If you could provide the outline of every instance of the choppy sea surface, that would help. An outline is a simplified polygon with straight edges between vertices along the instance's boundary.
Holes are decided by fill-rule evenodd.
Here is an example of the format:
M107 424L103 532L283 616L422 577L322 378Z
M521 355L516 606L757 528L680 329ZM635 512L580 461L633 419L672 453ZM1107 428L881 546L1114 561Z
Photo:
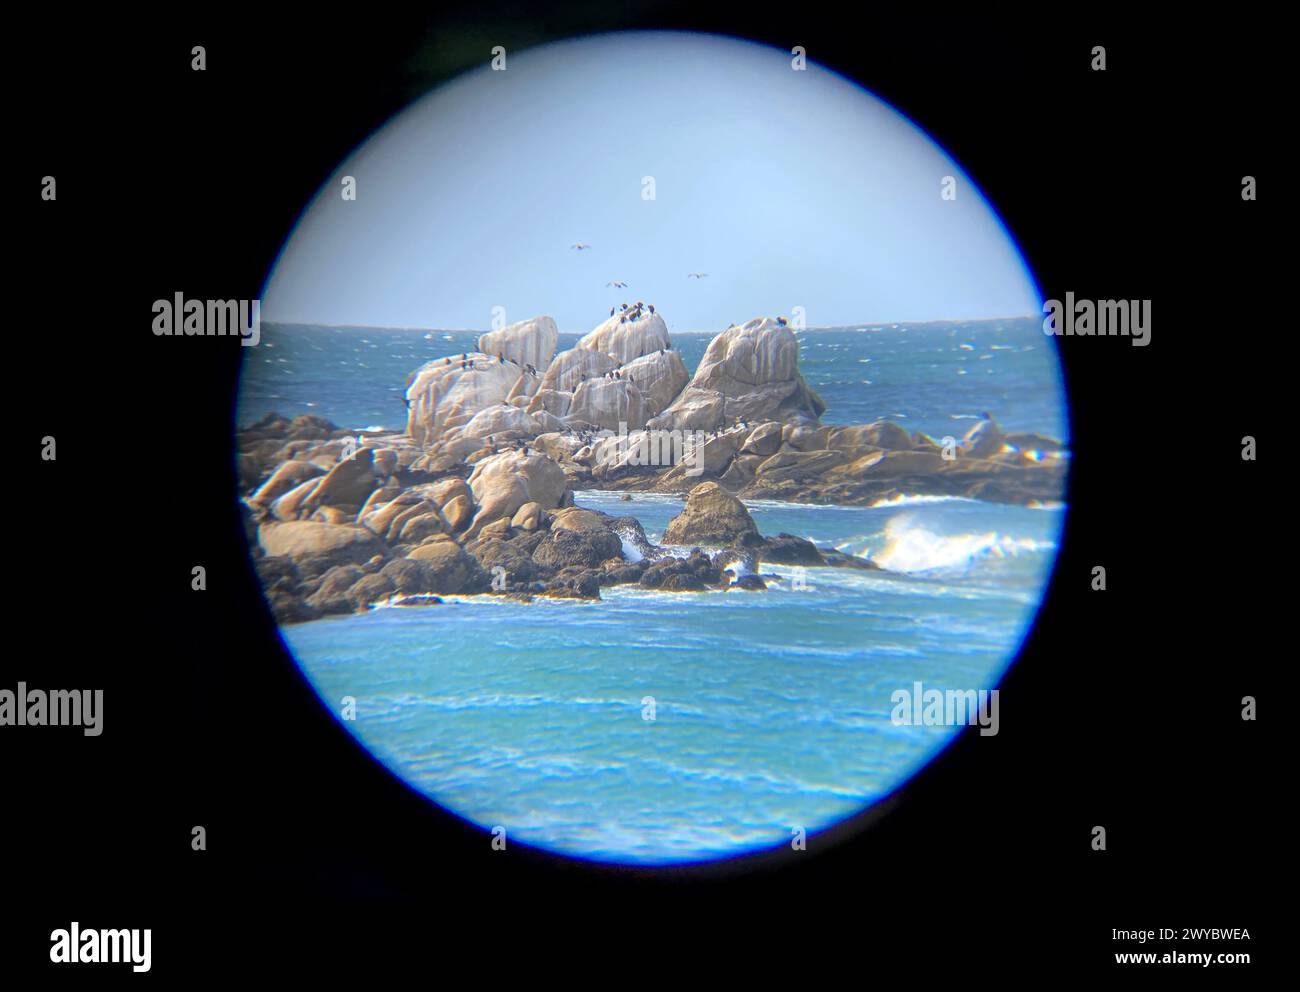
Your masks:
M606 589L600 602L538 600L528 605L486 597L451 597L441 606L387 609L282 628L283 637L325 705L338 715L344 695L356 698L356 719L343 724L377 757L432 800L486 827L504 826L510 839L582 858L644 864L706 860L788 843L796 826L813 833L871 805L909 778L961 728L897 725L890 721L897 689L993 689L1009 665L1033 620L1054 560L1065 508L1033 509L949 498L916 497L869 507L813 507L768 501L748 504L763 534L788 532L874 560L888 571L763 566L772 579L766 592L661 593L628 586ZM881 415L936 436L964 433L966 420L988 410L1006 428L1066 437L1065 406L1053 344L1032 320L805 332L801 370L828 403L827 423L867 422ZM472 348L472 334L263 327L264 344L245 373L239 420L247 423L269 410L319 413L349 428L403 424L402 382L422 361ZM578 492L578 505L639 518L654 541L682 503L676 496ZM693 369L709 338L677 334L673 339Z
M800 372L828 404L823 424L867 423L881 416L935 437L960 436L981 413L988 412L1008 431L1038 431L1064 440L1067 428L1054 342L1042 333L1040 318L892 325L800 331ZM480 331L401 330L263 324L261 345L248 351L240 396L238 422L248 424L273 410L290 417L304 412L324 416L342 427L403 429L407 420L403 392L409 373L429 360L476 350ZM689 372L694 372L713 334L677 333L671 337ZM559 350L571 348L582 335L560 334Z

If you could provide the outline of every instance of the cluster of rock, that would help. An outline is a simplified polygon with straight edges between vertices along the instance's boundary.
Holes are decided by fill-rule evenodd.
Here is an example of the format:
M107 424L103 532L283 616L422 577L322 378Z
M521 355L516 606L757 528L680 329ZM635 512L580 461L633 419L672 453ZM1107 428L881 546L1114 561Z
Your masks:
M505 446L529 443L557 463L571 487L684 493L700 481L714 480L742 497L856 505L909 494L951 495L1024 504L1062 498L1068 459L1059 441L1033 434L1004 433L993 420L980 421L956 445L908 431L892 421L833 427L819 423L826 405L799 373L799 341L783 322L763 316L722 332L712 340L694 375L689 376L658 313L632 320L616 314L565 352L553 353L559 337L550 318L538 317L483 336L466 369L460 360L438 359L417 370L408 389L408 436L424 453L415 466L435 473L478 461ZM697 461L637 458L666 432L704 432ZM624 430L627 437L601 436Z
M602 587L633 583L651 589L681 592L720 589L761 590L767 585L757 570L762 563L872 566L789 535L762 538L742 502L712 482L700 485L671 524L665 541L684 547L671 550L650 543L638 521L576 507L559 466L544 454L507 451L479 461L467 477L452 473L434 479L411 466L422 454L404 435L371 435L354 451L355 438L319 418L304 416L290 421L272 414L238 434L241 478L250 489L242 504L255 567L277 622L290 623L367 610L377 605L428 606L454 594L493 594L521 597L599 598Z
M1058 442L1036 435L1004 434L993 420L979 421L958 444L946 444L887 421L833 428L819 423L826 406L798 372L799 341L783 322L761 317L715 336L693 377L688 374L658 313L632 319L618 313L558 355L555 321L542 316L483 335L476 353L433 360L414 372L407 386L408 420L405 432L370 432L358 437L318 417L268 417L237 433L242 503L257 568L277 620L290 622L367 608L377 603L430 604L443 595L472 593L597 597L601 587L629 582L670 591L764 587L760 564L875 566L787 535L763 538L741 501L753 497L854 505L902 494L944 494L1020 503L1061 499L1068 458ZM662 540L676 551L650 545L638 521L574 507L573 491L585 488L689 493L682 514L672 520ZM653 446L675 457L641 458Z

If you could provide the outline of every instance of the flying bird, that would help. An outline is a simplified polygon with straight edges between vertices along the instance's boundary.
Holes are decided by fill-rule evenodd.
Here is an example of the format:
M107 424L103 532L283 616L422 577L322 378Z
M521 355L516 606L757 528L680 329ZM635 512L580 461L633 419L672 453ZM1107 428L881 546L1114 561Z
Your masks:
M607 288L613 287L614 288L626 288L628 284L625 282L619 280L615 280L610 282L606 284Z
M582 250L590 249L592 246L586 243L576 243L571 245L571 249Z
M688 278L694 278L698 279L702 278L707 277L708 273L698 272L694 272L692 273L688 273Z

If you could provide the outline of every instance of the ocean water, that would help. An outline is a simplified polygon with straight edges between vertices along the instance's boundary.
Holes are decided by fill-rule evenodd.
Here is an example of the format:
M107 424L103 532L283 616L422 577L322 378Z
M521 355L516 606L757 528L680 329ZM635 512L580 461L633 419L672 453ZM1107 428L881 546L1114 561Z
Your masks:
M827 401L826 424L865 423L883 417L935 437L960 436L982 412L990 412L1007 431L1038 431L1064 440L1068 431L1053 340L1043 334L1038 318L823 329L800 332L800 368L806 380ZM325 416L342 427L403 429L407 420L403 393L408 374L428 360L475 350L480 331L399 330L263 324L262 344L246 355L237 421L245 425L274 410L289 417L305 412ZM671 336L688 370L693 373L714 333L676 333ZM559 350L571 348L582 335L560 334Z
M790 532L874 560L889 571L763 566L775 578L767 592L661 593L628 586L606 589L600 602L538 600L528 605L486 597L450 597L441 607L397 608L281 628L283 638L324 703L337 716L344 695L357 699L356 720L342 723L380 760L437 803L485 827L504 826L510 839L579 858L645 864L707 860L788 843L795 826L815 833L887 796L949 741L960 728L893 725L891 694L919 683L939 690L993 689L1012 660L1034 617L1055 557L1065 508L1033 509L949 498L913 497L869 507L814 507L759 500L748 505L762 533ZM1052 344L1032 320L807 332L801 336L803 373L828 402L827 423L865 422L882 415L937 436L965 431L964 421L987 409L1007 428L1066 436L1065 404ZM239 420L247 423L267 411L316 412L351 428L404 423L400 390L407 374L425 359L469 349L476 335L302 328L263 329L270 350L254 356L244 378ZM576 493L578 505L639 518L654 541L681 506L678 496ZM678 334L674 340L693 369L709 338ZM652 697L655 720L642 718Z

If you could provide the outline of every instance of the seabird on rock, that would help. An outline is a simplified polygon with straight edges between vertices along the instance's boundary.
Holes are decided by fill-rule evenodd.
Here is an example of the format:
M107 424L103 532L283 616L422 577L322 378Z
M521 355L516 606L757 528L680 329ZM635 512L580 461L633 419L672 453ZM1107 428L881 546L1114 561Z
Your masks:
M779 316L777 319L777 323L783 327L787 326L788 320L783 316Z
M649 313L653 315L655 312L655 308L653 304L649 304L648 307Z

